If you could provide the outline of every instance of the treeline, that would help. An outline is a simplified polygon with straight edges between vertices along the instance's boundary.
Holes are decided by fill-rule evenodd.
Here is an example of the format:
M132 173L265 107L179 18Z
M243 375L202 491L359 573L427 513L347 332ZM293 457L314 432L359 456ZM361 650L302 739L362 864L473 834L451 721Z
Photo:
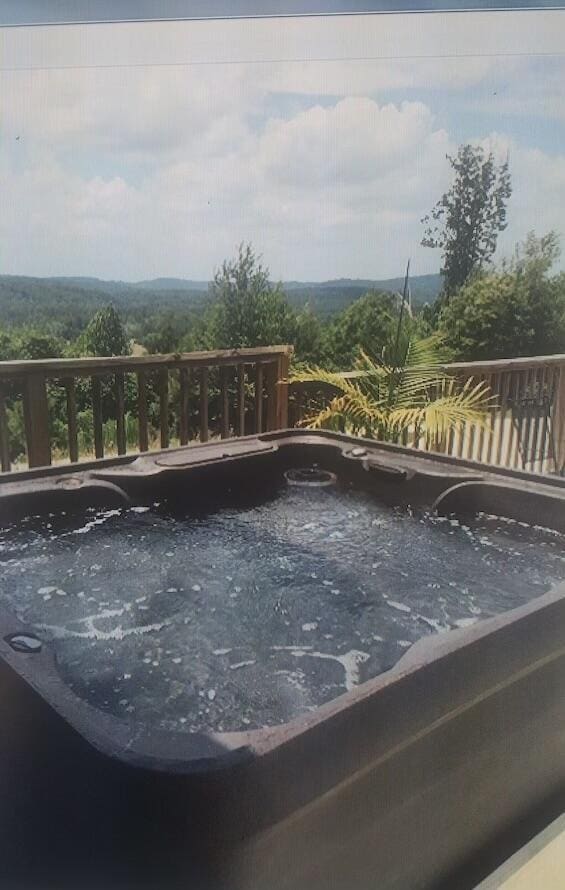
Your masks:
M350 370L360 349L377 358L396 335L400 310L399 295L370 290L343 311L331 318L321 318L308 306L298 311L290 305L282 286L271 283L268 269L259 261L250 245L242 245L235 258L222 263L199 310L190 305L185 311L156 311L141 318L124 318L113 305L104 306L72 337L64 338L56 317L51 325L23 325L0 330L0 360L123 355L133 353L175 353L206 349L250 347L288 343L295 347L294 366L320 366L330 370ZM559 253L558 237L552 233L540 238L530 235L518 248L512 261L473 276L451 296L426 306L413 316L403 310L403 334L410 340L434 335L443 348L445 358L470 360L565 352L565 274L550 274ZM11 458L18 461L25 449L22 401L17 386L6 393ZM93 451L92 398L89 380L77 382L78 430L81 454ZM65 388L52 384L49 388L51 434L55 451L67 452ZM103 413L106 448L111 449L115 442L115 394L111 382L103 383ZM133 447L137 436L135 379L126 375L126 431L129 444ZM149 422L156 438L159 425L159 399L155 381L148 380ZM219 417L219 383L213 373L210 380L210 417L212 430ZM198 424L198 384L193 380L190 398L189 432L196 435ZM178 419L172 406L170 417L170 438L178 436ZM178 381L171 375L171 406L176 405Z
M282 287L271 282L268 269L259 261L250 245L241 245L235 258L225 261L214 277L206 297L198 309L191 304L183 311L160 311L158 306L144 316L131 318L121 314L113 304L101 307L84 326L71 326L67 337L56 314L49 324L27 324L0 329L0 360L184 352L206 349L252 347L279 344L293 344L295 365L321 364L329 368L349 368L359 347L379 352L396 329L400 305L398 294L369 291L340 313L330 318L319 317L310 306L298 310L291 305ZM64 387L53 382L49 386L51 436L55 454L65 455L67 448L66 397ZM77 380L78 437L81 454L93 452L92 394L90 380ZM11 459L16 461L24 455L25 439L21 394L15 385L7 394L7 409ZM106 449L111 450L115 443L116 404L113 383L109 380L103 383L103 418ZM136 407L137 391L134 376L125 376L126 433L129 445L134 446L137 434ZM157 438L159 426L159 395L150 374L148 381L148 407L150 429ZM212 371L209 383L209 411L211 433L219 422L219 382ZM171 374L169 432L173 442L178 435L178 380ZM194 436L198 430L198 383L191 382L189 430ZM407 322L415 332L422 321L408 318Z
M59 313L54 303L50 319L0 327L0 360L123 354L133 351L153 353L187 352L201 349L232 348L289 343L295 347L295 361L340 370L349 368L360 348L377 356L396 328L400 305L399 294L370 289L341 312L329 316L321 315L309 304L298 309L292 305L284 288L271 282L268 269L259 261L250 245L242 245L234 259L223 262L205 295L186 294L183 308L163 310L153 297L143 313L124 314L114 302L110 310L107 296L90 320L82 316L84 309L75 295L75 316L69 315L69 303L64 299ZM511 261L473 273L454 293L417 309L412 318L406 313L406 324L412 337L427 336L434 331L442 342L447 358L470 360L565 352L565 273L551 274L559 255L559 240L554 232L540 238L530 233ZM103 338L99 331L108 328Z
M94 313L111 302L120 312L129 326L133 326L154 314L157 305L160 313L182 315L191 310L200 311L207 300L209 292L209 282L180 279L157 279L133 283L82 277L63 277L35 278L27 276L0 275L0 317L5 325L16 326L27 324L42 327L48 322L65 339L76 337ZM287 281L283 285L288 304L298 312L308 305L320 317L327 318L341 312L369 290L396 292L402 289L402 278L377 281L345 279L323 282ZM411 296L415 307L434 302L441 288L441 277L437 273L413 277L411 283Z
M329 317L320 316L309 304L297 310L291 303L283 287L270 282L269 271L256 256L251 245L241 245L235 258L224 262L214 278L205 297L195 307L191 296L183 310L161 309L154 301L143 315L126 315L114 304L102 306L87 323L66 320L64 329L58 312L54 309L50 322L17 325L0 329L0 360L126 354L132 351L155 353L186 352L203 349L250 347L288 342L295 347L295 362L318 363L337 369L349 367L359 346L370 351L380 350L394 329L400 306L399 294L369 290L341 312ZM68 314L68 304L64 302L60 315ZM410 322L416 329L422 322L417 318Z

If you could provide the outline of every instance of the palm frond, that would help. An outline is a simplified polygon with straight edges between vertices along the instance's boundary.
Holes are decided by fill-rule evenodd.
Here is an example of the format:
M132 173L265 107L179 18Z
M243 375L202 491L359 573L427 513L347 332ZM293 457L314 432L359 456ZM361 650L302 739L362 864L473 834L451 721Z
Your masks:
M389 373L391 369L384 360L374 358L365 351L361 349L355 363L355 370L364 376L372 376L381 379L385 377Z
M485 409L488 404L488 386L482 381L475 383L471 377L459 391L456 383L455 379L447 379L441 392L434 398L421 405L399 406L391 412L388 419L391 429L397 433L405 429L417 427L427 436L433 439L440 440L449 432L466 424L473 424L483 429L487 429L487 418Z
M419 340L412 339L409 344L405 364L406 366L417 365L424 365L430 367L442 367L448 360L447 353L443 347L441 338L436 332L429 337Z
M396 367L388 362L385 349L382 358L376 358L361 350L355 364L355 373L346 377L338 373L310 367L293 374L293 382L313 383L334 388L340 395L333 398L328 406L311 414L301 423L312 428L339 428L373 437L397 440L405 432L412 432L416 440L422 434L431 442L441 442L449 432L466 424L472 424L485 428L488 409L494 406L489 388L485 382L468 379L463 385L444 369L443 357L438 347L437 336L416 342L408 342L401 365Z
M332 387L343 393L353 393L358 391L356 381L346 377L338 372L333 372L317 367L309 367L293 374L290 381L292 383L316 383Z
M357 428L362 427L371 430L377 425L384 423L386 419L382 410L369 398L359 391L334 398L327 407L306 417L300 424L314 429L327 428L338 417L347 425Z

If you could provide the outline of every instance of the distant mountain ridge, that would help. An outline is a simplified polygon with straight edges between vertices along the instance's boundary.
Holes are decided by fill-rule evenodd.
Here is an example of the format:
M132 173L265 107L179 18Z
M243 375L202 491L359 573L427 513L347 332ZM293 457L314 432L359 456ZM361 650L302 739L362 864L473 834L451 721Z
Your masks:
M74 285L108 292L144 290L161 291L208 291L209 281L167 277L131 282L116 280L106 280L93 277L57 276L58 277L38 278L33 280L60 283L64 285ZM307 281L291 280L282 282L283 288L288 291L300 290L347 289L374 289L390 291L402 290L404 283L404 276L387 279L361 279L343 278L320 281ZM441 276L435 273L410 277L410 287L413 295L420 299L423 294L437 296L441 288ZM3 277L12 278L21 276L0 276L0 281Z
M209 283L208 281L196 281L188 279L174 278L168 278L164 277L136 282L130 282L118 280L106 280L93 277L57 276L43 279L39 278L33 280L55 282L65 285L71 284L81 287L109 292L145 290L160 291L181 291L185 290L194 291L207 291Z
M77 276L32 277L28 276L2 275L0 279L0 323L18 324L57 320L57 315L72 317L78 324L111 301L125 315L153 314L166 311L179 312L202 308L208 293L209 282L179 278L160 278L135 282L128 282ZM299 309L308 304L321 316L327 316L343 310L370 289L385 291L401 291L404 283L403 277L382 280L342 279L314 282L287 281L282 283L290 304ZM441 288L441 276L436 274L411 277L410 286L413 306L417 307L435 300Z

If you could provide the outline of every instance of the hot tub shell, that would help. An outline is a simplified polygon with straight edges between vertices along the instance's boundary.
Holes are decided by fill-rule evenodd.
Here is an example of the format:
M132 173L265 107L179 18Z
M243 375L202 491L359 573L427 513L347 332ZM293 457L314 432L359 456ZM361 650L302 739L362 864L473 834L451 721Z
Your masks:
M130 724L91 708L62 682L49 645L33 655L13 650L11 637L28 630L7 611L0 612L0 677L4 722L0 736L1 886L98 887L282 888L383 888L469 887L553 817L565 798L565 584L505 615L416 643L391 670L286 725L245 732L178 734ZM439 511L461 513L478 509L565 530L565 479L495 469L467 461L326 433L285 431L84 465L0 476L0 518L4 522L42 511L140 502L181 486L190 498L215 485L220 491L232 478L259 480L285 467L311 464L350 474L391 501L433 504Z

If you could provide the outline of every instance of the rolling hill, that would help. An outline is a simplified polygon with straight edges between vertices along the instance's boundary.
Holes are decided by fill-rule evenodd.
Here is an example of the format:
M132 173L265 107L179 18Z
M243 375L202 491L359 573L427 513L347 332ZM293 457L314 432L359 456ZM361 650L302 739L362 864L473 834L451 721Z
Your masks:
M208 282L174 278L162 278L136 282L108 281L92 277L36 277L5 275L0 277L0 321L5 325L38 324L64 317L72 324L81 325L97 310L111 301L125 317L134 318L162 311L182 312L202 308L208 293ZM289 301L297 309L309 304L319 316L332 315L342 310L368 290L402 291L403 278L385 280L341 279L322 282L282 282ZM440 275L432 274L413 277L410 282L413 306L417 307L435 301L441 286Z

